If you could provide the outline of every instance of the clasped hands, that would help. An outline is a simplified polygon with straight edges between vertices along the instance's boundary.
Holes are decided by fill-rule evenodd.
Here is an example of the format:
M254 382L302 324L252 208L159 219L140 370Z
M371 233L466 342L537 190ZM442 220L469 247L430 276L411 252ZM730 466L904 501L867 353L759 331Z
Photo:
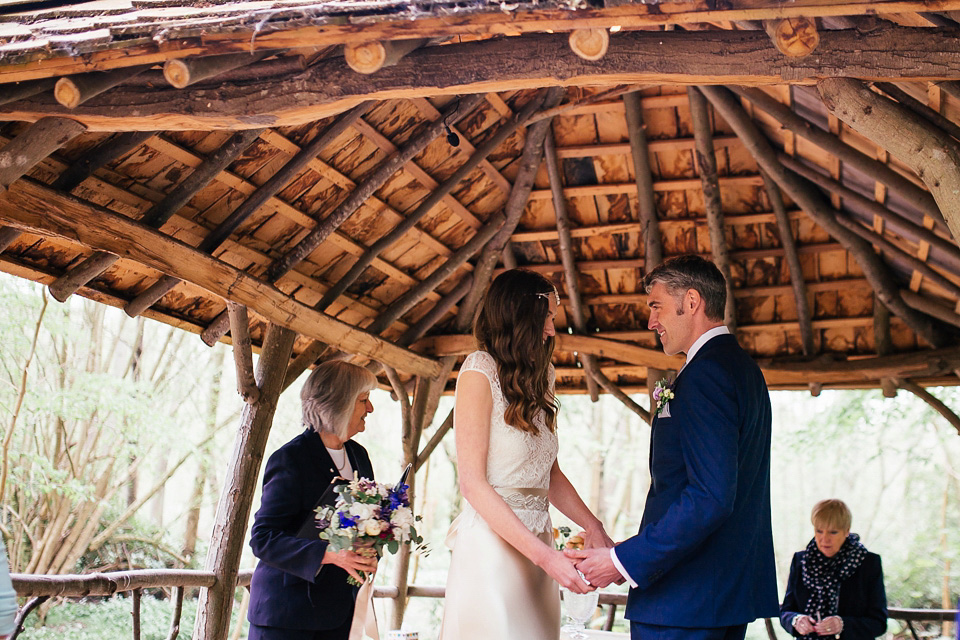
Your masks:
M563 554L573 562L573 566L584 583L582 589L572 589L578 592L586 593L595 589L605 587L612 583L622 584L625 580L610 559L610 549L614 544L612 540L603 530L593 532L587 531L580 534L584 541L584 549L564 549Z
M830 616L818 621L807 615L797 615L793 621L793 625L797 632L804 636L814 634L822 636L839 636L843 629L843 619L839 616Z

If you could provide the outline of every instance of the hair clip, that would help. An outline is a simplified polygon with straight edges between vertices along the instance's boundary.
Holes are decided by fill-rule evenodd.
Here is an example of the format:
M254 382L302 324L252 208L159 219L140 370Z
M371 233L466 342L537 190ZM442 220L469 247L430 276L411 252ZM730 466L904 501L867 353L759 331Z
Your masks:
M537 297L542 298L549 300L552 295L558 307L560 303L559 298L559 292L555 289L550 292L539 292L532 294Z

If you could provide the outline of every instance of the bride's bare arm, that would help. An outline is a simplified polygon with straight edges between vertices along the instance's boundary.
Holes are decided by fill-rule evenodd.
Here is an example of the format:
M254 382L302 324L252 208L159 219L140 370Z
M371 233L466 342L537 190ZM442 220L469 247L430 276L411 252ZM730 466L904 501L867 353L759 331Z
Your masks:
M489 381L485 375L475 370L460 373L457 385L454 413L455 421L455 435L460 489L463 496L496 533L563 586L577 592L587 592L593 589L582 581L571 560L543 542L527 528L487 481L486 471L489 448L490 424L493 402Z
M559 463L555 460L551 469L549 498L551 503L561 512L582 528L586 534L584 548L601 547L611 547L615 544L605 531L602 523L594 515L585 504L572 484L559 467Z

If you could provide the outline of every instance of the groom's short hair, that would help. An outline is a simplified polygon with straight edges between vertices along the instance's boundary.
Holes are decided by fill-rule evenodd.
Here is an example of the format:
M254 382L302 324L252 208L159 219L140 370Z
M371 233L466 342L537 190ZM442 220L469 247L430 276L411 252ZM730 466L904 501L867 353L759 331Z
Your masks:
M726 302L726 288L724 276L715 264L699 256L690 254L675 257L665 261L656 267L645 276L643 283L645 290L648 294L656 282L661 282L671 295L681 296L690 289L698 291L705 303L705 314L708 319L716 321L723 321Z

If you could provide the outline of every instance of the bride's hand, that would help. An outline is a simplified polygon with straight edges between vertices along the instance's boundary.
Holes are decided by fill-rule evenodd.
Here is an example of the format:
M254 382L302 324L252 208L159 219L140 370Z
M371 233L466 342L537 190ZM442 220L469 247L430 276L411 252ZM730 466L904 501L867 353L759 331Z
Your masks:
M585 582L576 568L573 560L567 557L560 551L550 550L540 565L542 569L562 586L575 593L588 593L596 588Z
M583 531L579 534L584 541L584 549L597 548L609 548L614 546L614 542L608 535L601 525L599 528Z

